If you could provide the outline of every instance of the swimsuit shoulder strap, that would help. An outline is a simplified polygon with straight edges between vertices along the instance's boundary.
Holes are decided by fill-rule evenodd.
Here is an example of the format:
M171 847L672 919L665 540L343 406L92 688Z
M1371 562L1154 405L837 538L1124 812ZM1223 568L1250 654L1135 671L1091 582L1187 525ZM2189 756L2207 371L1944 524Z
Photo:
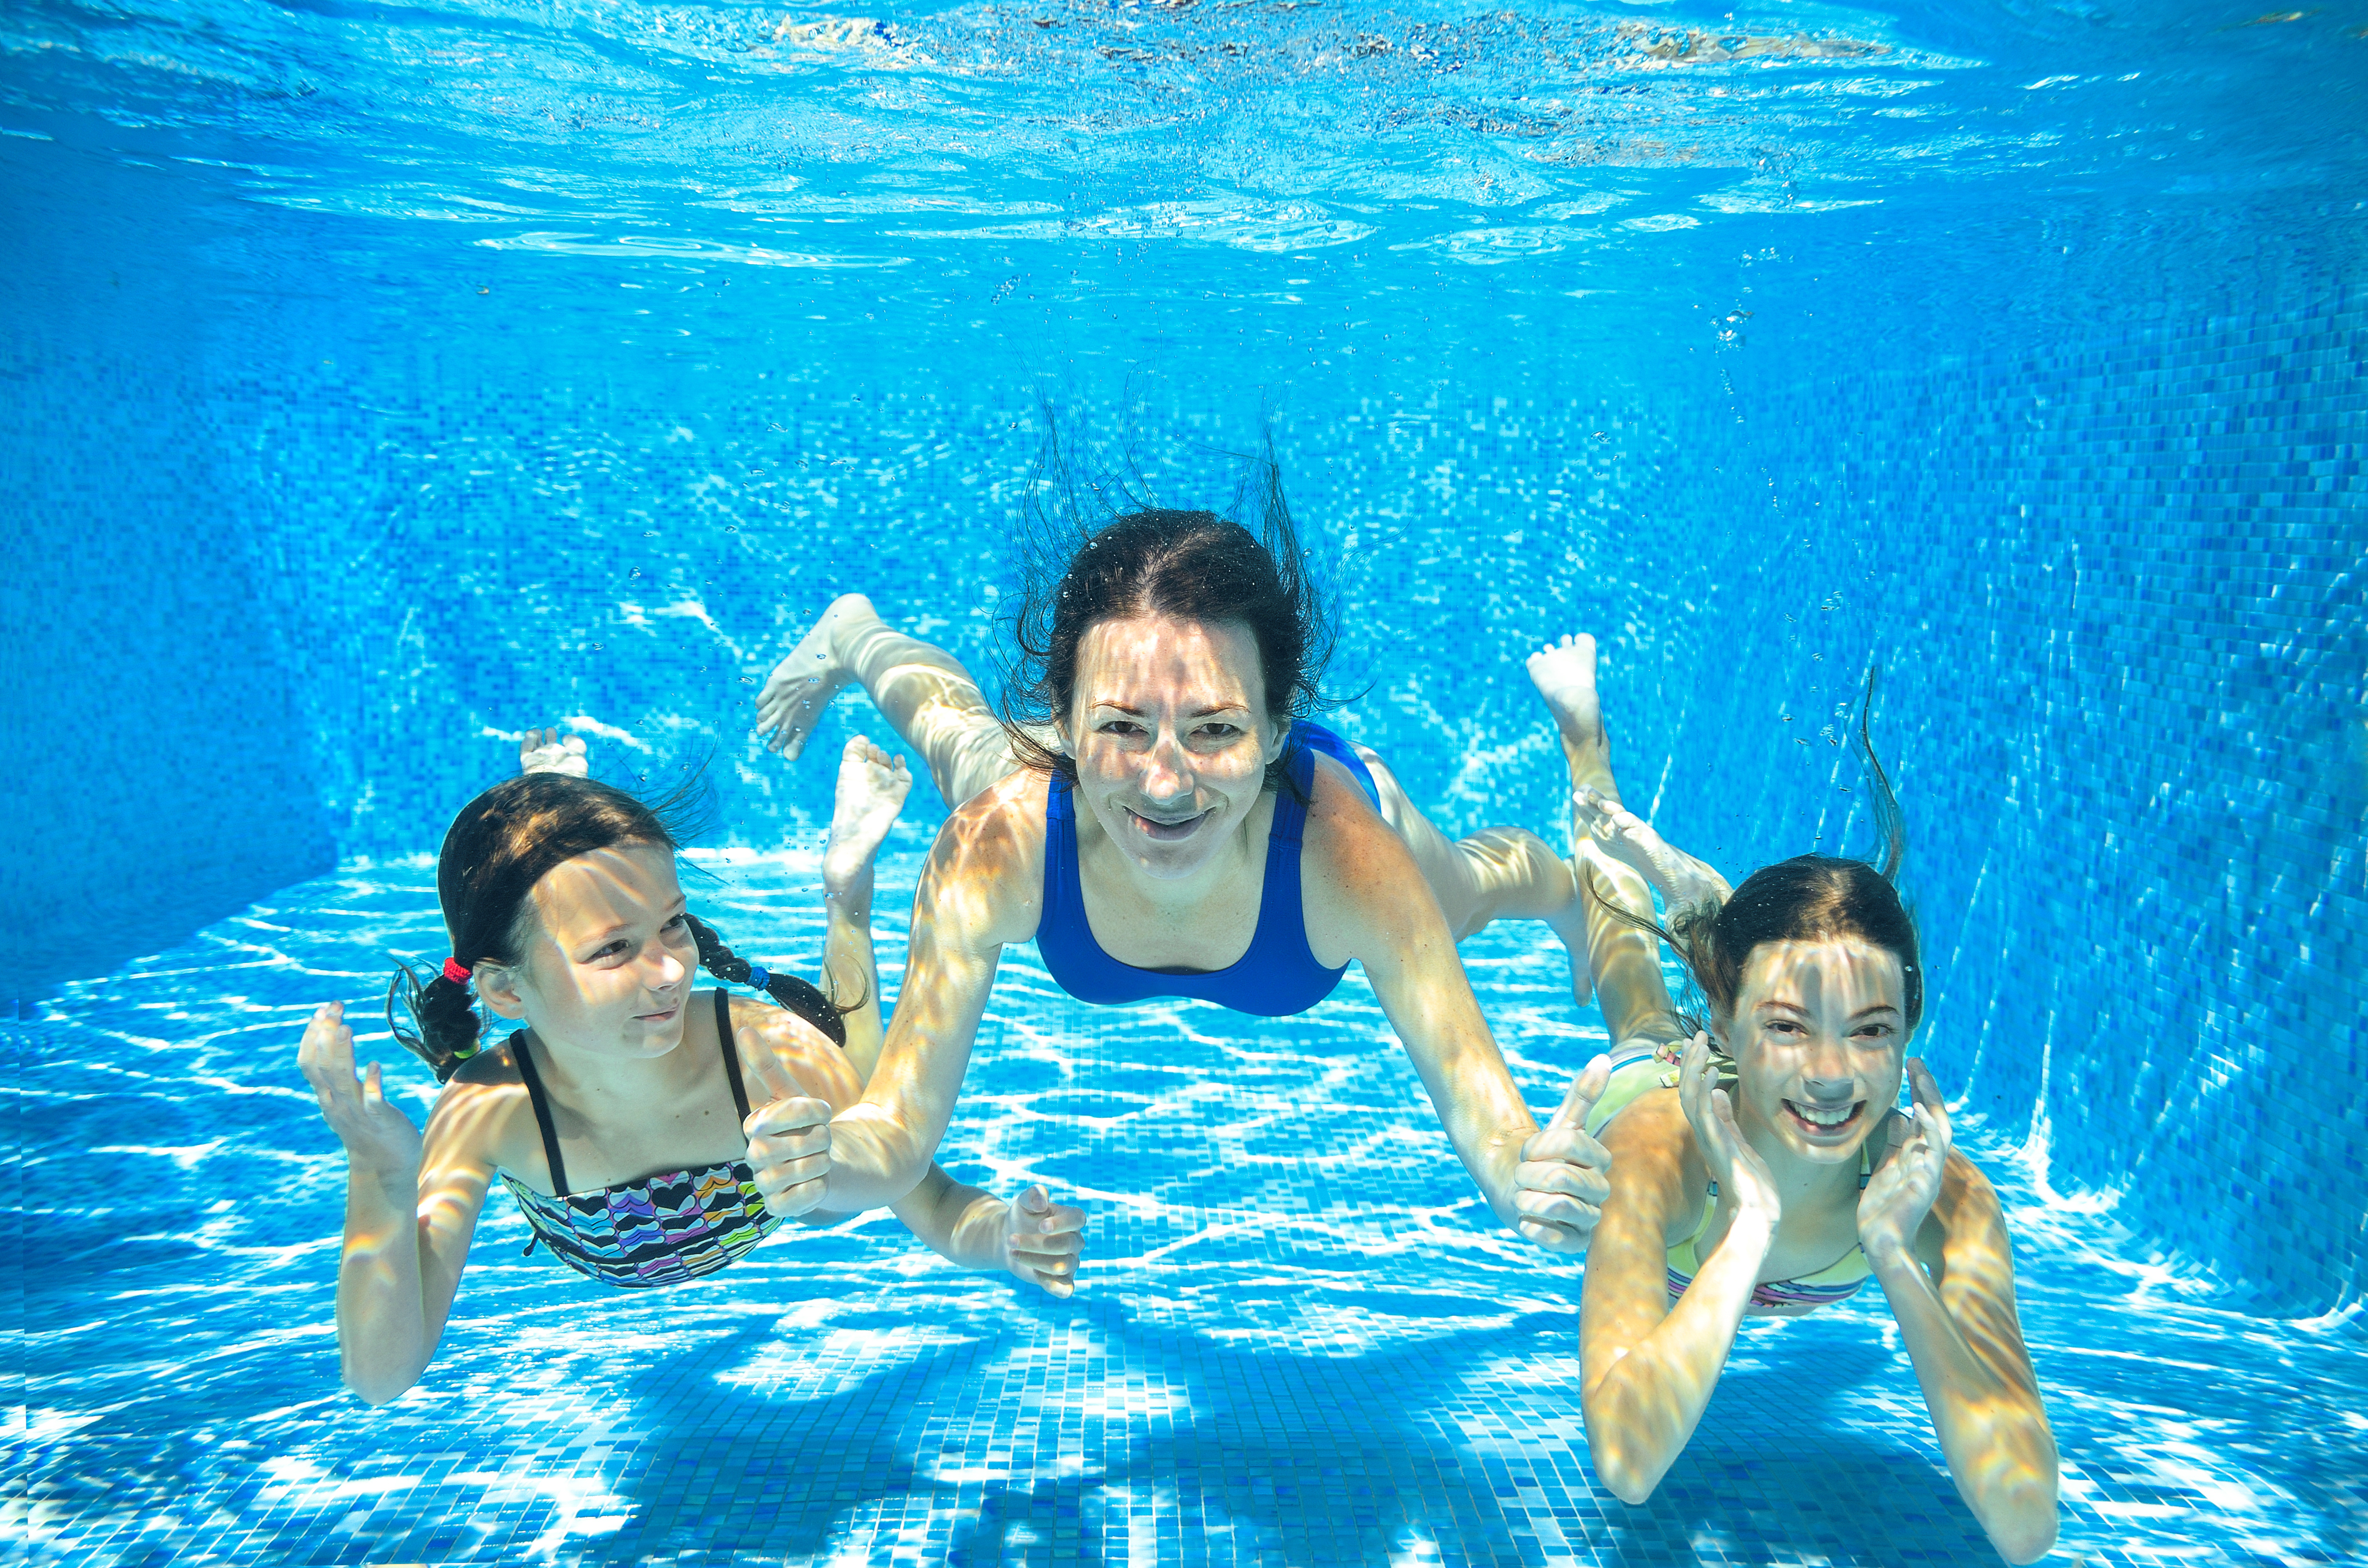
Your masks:
M528 1092L539 1128L555 1195L564 1198L570 1192L546 1095L527 1042L531 1030L521 1030L512 1037L511 1051Z
M744 1082L731 1020L729 994L721 988L713 992L718 1038L732 1093L741 1119L745 1121L751 1110Z
M1310 727L1303 721L1295 722L1288 745L1290 773L1297 790L1277 790L1269 839L1270 865L1280 846L1290 846L1290 858L1295 869L1308 810L1308 798L1312 796L1315 772L1314 748L1304 743L1303 732ZM1291 883L1295 903L1296 881Z

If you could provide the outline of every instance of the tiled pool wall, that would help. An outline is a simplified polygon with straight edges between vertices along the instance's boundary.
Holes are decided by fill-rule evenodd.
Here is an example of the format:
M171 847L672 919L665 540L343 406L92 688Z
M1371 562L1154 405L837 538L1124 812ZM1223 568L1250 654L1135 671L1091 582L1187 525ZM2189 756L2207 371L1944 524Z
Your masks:
M1312 377L1276 414L1293 503L1339 565L1349 625L1335 674L1366 691L1339 722L1385 751L1450 826L1559 821L1559 760L1509 660L1532 638L1597 630L1623 778L1671 835L1738 869L1805 848L1865 847L1862 782L1842 740L1870 656L1884 669L1875 725L1914 835L1906 882L1925 923L1932 982L1925 1045L1945 1082L1994 1127L2043 1138L2056 1187L2111 1190L2143 1236L2212 1266L2265 1311L2319 1312L2357 1301L2362 1248L2362 297L2353 278L2327 272L2230 310L1997 335L1956 361L1883 367L1873 345L1840 340L1781 353L1711 324L1667 351L1652 381L1588 376L1533 344L1489 399L1326 394ZM173 326L158 293L144 322L19 344L15 460L32 528L37 678L18 683L44 764L12 826L10 897L52 933L19 993L170 937L331 862L429 849L452 807L505 766L493 729L584 713L616 730L603 760L659 778L710 753L730 842L770 846L819 825L828 769L784 769L746 741L752 685L834 589L866 586L892 615L985 662L1014 503L1034 446L1027 386L946 369L905 382L749 352L731 369L644 355L603 376L538 347L530 321L406 358L397 333L348 346L324 307L245 342ZM1188 430L1213 416L1190 398L1142 416Z
M2119 1191L2119 1216L2163 1247L2211 1264L2241 1301L2271 1312L2321 1312L2361 1301L2368 1111L2340 1090L2368 1066L2362 931L2368 747L2362 706L2368 596L2368 299L2355 279L2299 277L2251 311L2178 313L1913 373L1819 376L1744 392L1752 449L1793 513L1850 516L1849 538L1896 554L1873 620L1890 687L1879 708L1877 742L1898 760L1914 842L1906 882L1924 915L1933 987L1926 1045L1945 1079L1995 1130L2032 1138L2055 1188ZM1762 699L1746 674L1698 722L1737 724ZM1835 577L1806 552L1786 570L1797 605Z

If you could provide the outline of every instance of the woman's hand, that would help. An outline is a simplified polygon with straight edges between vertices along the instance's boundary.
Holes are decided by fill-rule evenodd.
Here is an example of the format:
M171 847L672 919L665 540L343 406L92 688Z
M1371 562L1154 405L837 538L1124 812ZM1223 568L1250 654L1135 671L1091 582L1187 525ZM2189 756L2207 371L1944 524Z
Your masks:
M1710 1174L1722 1194L1733 1199L1741 1213L1760 1217L1772 1233L1782 1207L1770 1168L1740 1132L1727 1091L1716 1086L1718 1073L1707 1033L1697 1032L1682 1055L1680 1072L1680 1104Z
M1004 1244L1005 1267L1021 1281L1038 1286L1058 1298L1071 1296L1080 1251L1084 1210L1073 1207L1053 1205L1042 1186L1032 1186L1008 1205L1008 1226Z
M344 1145L353 1170L408 1187L417 1182L422 1136L406 1116L385 1098L381 1065L372 1062L359 1077L356 1074L353 1032L343 1021L341 1002L323 1004L308 1022L299 1052L299 1067L314 1091L323 1114Z
M1914 1108L1910 1116L1887 1115L1884 1133L1889 1142L1887 1154L1873 1172L1857 1207L1857 1227L1861 1247L1871 1264L1910 1256L1918 1234L1939 1195L1953 1136L1943 1100L1930 1074L1919 1057L1907 1059Z

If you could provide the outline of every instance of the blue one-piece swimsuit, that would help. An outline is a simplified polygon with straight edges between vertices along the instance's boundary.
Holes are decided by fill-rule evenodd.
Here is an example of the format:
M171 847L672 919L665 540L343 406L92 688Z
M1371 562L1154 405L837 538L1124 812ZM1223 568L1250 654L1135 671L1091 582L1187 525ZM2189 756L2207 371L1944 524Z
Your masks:
M1048 793L1042 909L1036 938L1041 957L1052 978L1075 998L1092 1005L1122 1005L1162 995L1203 999L1246 1014L1278 1017L1305 1011L1331 994L1346 969L1320 966L1307 944L1302 902L1300 861L1306 798L1312 795L1315 752L1330 756L1347 767L1379 809L1378 792L1368 769L1339 735L1304 721L1295 722L1286 744L1290 772L1299 793L1281 792L1275 801L1258 922L1249 949L1235 963L1217 971L1168 971L1136 968L1110 958L1093 937L1086 913L1079 875L1074 799L1068 781L1056 776Z

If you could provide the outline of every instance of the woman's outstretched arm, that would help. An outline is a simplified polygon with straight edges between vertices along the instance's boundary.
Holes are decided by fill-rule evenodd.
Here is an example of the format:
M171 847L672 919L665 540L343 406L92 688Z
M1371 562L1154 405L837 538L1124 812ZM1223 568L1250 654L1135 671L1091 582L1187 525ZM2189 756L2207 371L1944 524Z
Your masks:
M493 1169L484 1153L504 1108L499 1091L456 1082L440 1095L425 1139L385 1096L378 1063L356 1074L352 1030L343 1022L341 1003L329 1003L314 1013L300 1048L300 1066L349 1157L347 1197L336 1308L342 1376L346 1385L370 1404L385 1404L414 1385L432 1358L450 1308Z
M1550 1251L1584 1252L1605 1191L1603 1150L1582 1128L1586 1114L1605 1086L1608 1065L1599 1057L1577 1074L1547 1127L1542 1131L1506 1067L1457 955L1454 937L1418 866L1406 846L1345 780L1319 768L1304 840L1303 881L1308 944L1320 963L1360 962L1461 1159L1499 1221Z
M827 918L824 987L863 1003L843 1016L846 1062L855 1071L855 1092L827 1096L841 1109L852 1105L877 1069L885 1043L885 1003L877 971L871 925L876 851L911 786L905 766L866 739L851 739L843 754L830 843L823 864ZM965 1268L1009 1271L1022 1280L1064 1297L1072 1291L1084 1215L1077 1208L1053 1204L1042 1187L1032 1187L1010 1203L977 1187L959 1184L932 1162L916 1186L889 1206L902 1222L929 1248ZM822 1221L836 1218L817 1210L807 1217Z
M915 902L905 973L880 1055L859 1100L835 1115L814 1100L784 1100L769 1120L765 1111L751 1119L751 1160L766 1199L776 1213L848 1212L896 1203L922 1181L951 1116L1004 945L1032 937L1042 894L1043 779L1021 774L982 791L948 819L924 867Z
M2034 1561L2049 1551L2057 1535L2058 1454L2016 1312L2010 1244L1996 1192L1976 1167L1952 1150L1945 1104L1920 1059L1907 1062L1918 1113L1862 1195L1859 1215L1861 1246L1893 1309L1955 1484L2002 1557L2016 1564Z
M1647 1094L1621 1112L1604 1130L1611 1158L1612 1187L1589 1259L1582 1294L1582 1406L1591 1460L1608 1487L1631 1505L1645 1502L1691 1439L1724 1368L1782 1212L1772 1176L1738 1131L1702 1035L1686 1051L1679 1092ZM1698 1215L1699 1192L1690 1192L1684 1154L1690 1123L1706 1167L1736 1205L1726 1233L1674 1307L1667 1300L1667 1246L1670 1230Z

